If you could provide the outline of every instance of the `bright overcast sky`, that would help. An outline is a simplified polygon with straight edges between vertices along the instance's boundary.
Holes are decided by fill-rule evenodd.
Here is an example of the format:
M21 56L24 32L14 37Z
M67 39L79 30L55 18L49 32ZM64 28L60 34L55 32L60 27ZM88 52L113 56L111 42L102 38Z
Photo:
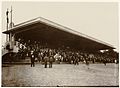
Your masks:
M114 46L117 50L118 52L118 3L112 2L32 2L28 1L30 2L2 2L2 31L7 30L5 29L6 25L6 10L8 7L10 11L11 6L12 4L13 10L13 20L14 24L16 24L32 19L40 16L47 19L62 25L67 27L85 34L110 44ZM2 38L4 39L2 42L6 39Z

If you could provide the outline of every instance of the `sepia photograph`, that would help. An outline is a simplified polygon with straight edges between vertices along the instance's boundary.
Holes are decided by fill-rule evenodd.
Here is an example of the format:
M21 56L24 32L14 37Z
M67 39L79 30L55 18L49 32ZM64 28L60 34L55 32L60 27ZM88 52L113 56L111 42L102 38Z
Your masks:
M119 6L118 2L73 2L75 1L70 2L66 1L67 2L43 1L2 1L1 16L1 29L1 35L2 39L1 44L1 87L95 87L93 88L100 87L107 87L114 88L119 87L119 27L119 10L118 12Z

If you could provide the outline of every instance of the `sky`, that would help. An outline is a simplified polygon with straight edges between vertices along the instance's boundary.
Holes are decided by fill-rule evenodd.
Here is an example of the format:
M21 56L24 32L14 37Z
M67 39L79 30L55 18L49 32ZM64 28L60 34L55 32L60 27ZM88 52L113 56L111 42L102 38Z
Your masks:
M118 41L119 43L118 38L118 3L116 2L50 2L30 1L24 1L11 2L13 1L7 2L9 1L5 2L6 1L2 2L2 31L5 31L6 29L6 12L7 8L8 8L10 12L11 5L13 9L13 20L14 24L18 24L35 18L38 17L42 17L57 23L82 33L97 39L105 42L111 45L116 48L117 52L118 51L118 46L119 48ZM5 34L2 34L2 44L4 44L5 40ZM9 15L10 17L10 14Z

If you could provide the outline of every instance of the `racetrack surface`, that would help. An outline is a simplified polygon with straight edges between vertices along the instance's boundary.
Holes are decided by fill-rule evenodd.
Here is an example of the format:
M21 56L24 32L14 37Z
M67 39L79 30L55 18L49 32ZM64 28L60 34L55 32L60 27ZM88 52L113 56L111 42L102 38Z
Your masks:
M33 86L34 87L38 87L43 86L41 87L48 86L46 87L66 86L64 87L69 86L67 87L74 86L94 86L118 86L119 84L119 76L118 78L119 72L119 65L114 63L110 63L105 66L104 64L91 64L88 66L84 64L75 65L71 64L53 64L53 68L44 68L44 65L38 63L34 65L36 66L31 68L29 64L25 65L11 65L4 67L2 67L2 86L11 87L9 86L18 87L16 86L23 87L29 87Z

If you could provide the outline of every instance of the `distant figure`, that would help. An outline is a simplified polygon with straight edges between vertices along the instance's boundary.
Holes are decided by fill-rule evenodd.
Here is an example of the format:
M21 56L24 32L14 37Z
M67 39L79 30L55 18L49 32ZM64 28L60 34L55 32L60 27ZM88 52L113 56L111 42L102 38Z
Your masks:
M89 65L88 56L86 53L84 56L85 62L89 70Z
M50 56L49 59L49 68L52 68L53 58L53 56Z
M79 65L79 64L78 61L79 63L79 58L77 57L75 57L74 64L75 65Z
M58 64L60 64L61 56L59 53L59 52L55 54L54 57Z
M103 60L104 65L106 66L106 60Z
M38 59L38 53L36 49L33 53L34 55L35 61L39 60Z
M33 50L31 53L31 68L33 66L34 68L35 64L35 62L34 64L35 60L35 57L33 53Z
M47 63L49 58L48 57L46 53L44 59L45 68L47 68Z
M117 64L117 60L115 59L114 63L115 61L115 64Z
M75 55L72 56L73 64L75 64Z
M85 60L85 63L88 69L89 69L89 61Z
M40 58L38 59L40 63L40 61L43 62L44 62L44 53L43 52L39 52L38 57Z
M86 65L89 66L89 63L86 59Z
M40 62L42 59L41 53L39 51L38 56L38 61Z

